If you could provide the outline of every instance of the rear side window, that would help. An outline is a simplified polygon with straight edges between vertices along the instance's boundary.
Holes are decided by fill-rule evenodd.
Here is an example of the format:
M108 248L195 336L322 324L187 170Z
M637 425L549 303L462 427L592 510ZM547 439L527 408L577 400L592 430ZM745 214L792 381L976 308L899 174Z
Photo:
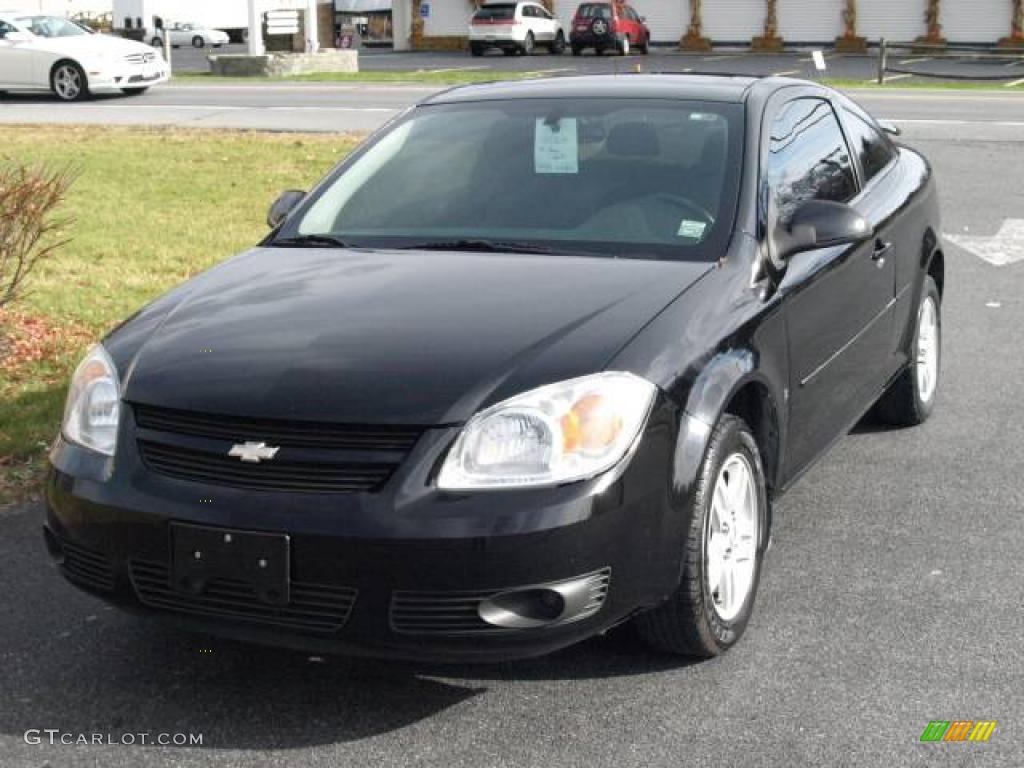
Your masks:
M813 199L847 202L857 194L857 188L851 158L836 115L829 102L818 99L796 99L784 106L773 122L770 135L769 154L766 166L767 182L779 220L785 223L801 202Z
M9 33L15 31L14 27L1 20L0 21L0 39L6 38Z
M493 4L483 6L477 11L473 18L477 20L490 21L511 20L515 17L516 4Z
M860 115L848 109L844 109L845 122L849 132L850 143L853 151L857 153L864 173L865 182L873 178L888 165L894 156L892 146L876 127Z
M581 5L577 12L577 18L596 19L594 18L613 19L612 9L610 5L606 4L599 4L591 3Z

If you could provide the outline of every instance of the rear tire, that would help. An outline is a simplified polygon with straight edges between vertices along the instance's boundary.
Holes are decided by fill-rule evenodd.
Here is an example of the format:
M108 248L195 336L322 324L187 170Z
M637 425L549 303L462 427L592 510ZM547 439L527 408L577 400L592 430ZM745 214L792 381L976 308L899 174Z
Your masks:
M200 36L195 36L192 40L192 44L194 48L203 48L205 44L204 39Z
M163 47L163 43L160 37L153 37L150 42L152 47L161 48Z
M53 67L50 78L51 88L55 95L63 101L70 102L82 100L89 96L88 81L85 73L79 65L71 61L60 61Z
M913 339L910 364L899 376L877 403L876 412L883 421L896 426L916 426L927 420L932 412L937 392L941 368L941 299L936 283L930 275L926 275L920 301L914 316Z
M532 32L528 32L522 44L521 49L522 55L530 55L533 53L535 46L535 39Z
M628 35L625 35L622 40L619 44L619 51L622 56L628 56L630 53L630 40Z
M650 42L649 35L645 37L643 44L638 46L638 51L643 55L649 55Z
M478 57L483 56L486 48L482 45L476 44L470 44L470 51L473 56Z
M642 638L651 646L671 653L703 658L717 656L732 647L742 636L751 615L759 579L768 519L768 496L763 466L753 434L741 419L727 414L721 418L711 437L696 485L691 518L684 546L681 581L675 592L662 605L637 617L636 626Z
M549 48L550 53L554 55L563 55L565 48L565 41L563 33L559 30L554 41Z
M503 48L502 51L505 56L513 56L518 54L519 50L515 48Z
M571 52L573 56L580 56L582 52L582 47L574 44L571 48Z

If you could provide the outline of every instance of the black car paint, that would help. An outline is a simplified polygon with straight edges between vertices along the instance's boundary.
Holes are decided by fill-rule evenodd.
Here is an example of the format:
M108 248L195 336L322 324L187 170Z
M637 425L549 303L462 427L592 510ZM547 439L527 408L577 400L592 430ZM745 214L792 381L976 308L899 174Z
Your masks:
M927 162L909 148L854 201L876 230L866 242L798 255L785 265L773 263L759 199L766 143L762 129L780 100L799 95L833 98L824 88L778 79L639 77L630 76L474 87L450 91L430 101L564 95L732 99L746 104L745 170L731 244L714 264L484 254L372 253L266 248L236 257L151 304L104 341L122 376L125 399L204 411L312 419L423 425L428 431L380 493L337 496L247 491L178 481L146 471L134 449L132 409L124 409L117 458L106 460L59 439L52 452L47 524L55 535L109 555L117 567L117 586L105 597L130 609L139 607L125 570L128 557L168 558L167 523L177 520L230 528L289 532L293 541L293 578L351 585L360 591L350 622L337 636L315 638L227 621L172 616L173 620L228 635L299 647L432 659L493 659L544 653L601 631L666 598L678 583L691 492L712 427L726 409L745 416L758 438L773 495L777 496L852 426L909 360L912 324L925 273L942 273L935 188ZM633 454L604 476L555 488L455 494L436 490L431 480L463 421L478 409L538 385L597 370L626 370L656 383L661 393ZM386 620L388 594L395 589L496 589L569 577L611 566L610 598L596 616L566 627L473 637L406 637L393 632ZM427 281L422 293L401 290L397 324L372 311L396 276ZM522 292L541 271L566 286L529 305ZM334 291L369 302L370 316L349 313L324 299ZM876 239L894 245L882 270L872 260ZM856 312L839 300L850 286L882 294L854 295ZM306 326L297 335L289 322L317 327L311 344Z

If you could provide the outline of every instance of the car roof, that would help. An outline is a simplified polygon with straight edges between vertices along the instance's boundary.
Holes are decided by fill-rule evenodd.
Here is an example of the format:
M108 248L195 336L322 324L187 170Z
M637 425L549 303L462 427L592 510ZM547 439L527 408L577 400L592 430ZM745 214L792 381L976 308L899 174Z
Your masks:
M465 85L444 91L425 100L423 104L439 104L494 100L540 98L652 98L725 102L737 103L743 101L748 90L761 79L755 77L723 75L665 74L621 74L566 76Z

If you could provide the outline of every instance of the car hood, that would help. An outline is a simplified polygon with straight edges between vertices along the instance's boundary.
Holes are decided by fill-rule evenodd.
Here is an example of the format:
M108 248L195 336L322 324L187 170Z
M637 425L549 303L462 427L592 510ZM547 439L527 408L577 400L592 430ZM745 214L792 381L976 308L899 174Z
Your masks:
M90 34L77 36L48 38L38 37L33 40L32 47L36 50L74 56L78 58L105 57L115 57L148 52L159 56L159 52L142 43L115 36L103 34Z
M604 258L439 252L266 248L248 252L195 279L177 292L183 297L156 323L144 313L112 334L115 347L118 335L144 337L128 363L123 392L127 401L212 413L257 417L354 423L436 425L463 422L481 407L534 386L601 370L617 351L674 298L711 268L711 264Z

